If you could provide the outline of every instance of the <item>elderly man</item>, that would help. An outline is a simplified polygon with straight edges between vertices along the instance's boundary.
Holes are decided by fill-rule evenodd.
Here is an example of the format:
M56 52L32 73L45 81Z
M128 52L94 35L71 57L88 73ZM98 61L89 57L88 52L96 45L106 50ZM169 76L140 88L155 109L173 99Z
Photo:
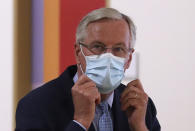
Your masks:
M81 21L77 29L76 36L75 53L77 65L68 67L58 78L33 91L26 96L19 102L16 114L16 131L32 131L30 130L42 131L91 131L160 131L160 126L156 116L156 110L152 101L144 91L140 81L137 79L127 84L127 86L121 84L125 70L129 67L134 49L136 33L134 24L130 18L114 9L110 8L102 8L93 11L88 14Z

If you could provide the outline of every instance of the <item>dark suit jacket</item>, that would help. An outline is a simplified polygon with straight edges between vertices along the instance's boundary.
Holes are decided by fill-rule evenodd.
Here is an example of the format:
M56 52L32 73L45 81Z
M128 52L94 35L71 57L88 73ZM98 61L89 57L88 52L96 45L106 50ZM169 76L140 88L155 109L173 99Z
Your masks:
M79 125L72 121L73 120L74 108L71 93L71 89L74 84L73 78L77 70L76 66L71 66L56 79L51 81L40 87L32 91L22 99L20 101L17 108L16 115L16 131L84 131ZM124 112L120 108L120 103L119 101L121 92L123 91L125 87L124 85L120 85L114 92L114 97L112 109L113 116L114 122L114 131L130 131L127 118ZM159 131L160 127L159 123L156 117L156 110L154 105L151 99L149 99L148 104L146 118L146 122L147 126L150 131ZM92 123L88 131L95 131L93 124Z

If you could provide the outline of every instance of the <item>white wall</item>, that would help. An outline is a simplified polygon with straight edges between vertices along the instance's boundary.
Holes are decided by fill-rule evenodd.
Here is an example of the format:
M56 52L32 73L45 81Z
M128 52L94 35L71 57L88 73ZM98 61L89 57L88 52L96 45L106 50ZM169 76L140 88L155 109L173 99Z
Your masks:
M195 37L195 16L194 14L195 10L194 6L195 2L194 0L110 0L111 6L131 16L137 25L137 44L136 49L140 55L140 78L147 93L151 96L155 103L158 111L158 117L162 127L162 131L190 131L195 130L194 121L195 123L195 104L194 100L195 86Z
M13 1L11 0L0 0L0 131L11 131L12 129L12 118L13 112L12 114L13 108Z

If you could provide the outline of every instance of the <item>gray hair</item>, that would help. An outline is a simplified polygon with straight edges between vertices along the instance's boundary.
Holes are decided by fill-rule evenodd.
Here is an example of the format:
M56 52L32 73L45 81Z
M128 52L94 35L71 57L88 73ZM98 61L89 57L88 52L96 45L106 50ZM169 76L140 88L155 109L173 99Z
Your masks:
M114 19L119 20L124 19L127 23L129 27L131 38L130 42L131 48L134 48L136 37L136 28L133 22L128 16L124 14L119 12L118 10L111 8L99 8L101 9L97 9L91 12L84 17L83 18L80 22L77 28L76 33L76 43L78 43L84 40L86 36L86 31L87 27L90 23L95 22L99 20L106 19Z

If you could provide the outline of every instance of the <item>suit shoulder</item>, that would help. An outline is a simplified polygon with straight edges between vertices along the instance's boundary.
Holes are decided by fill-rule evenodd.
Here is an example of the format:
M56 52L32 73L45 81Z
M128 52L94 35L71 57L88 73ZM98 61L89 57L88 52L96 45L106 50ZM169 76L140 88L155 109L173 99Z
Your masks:
M58 85L59 86L57 81L59 80L55 79L31 91L25 96L20 100L18 104L20 105L21 104L25 104L27 106L34 105L38 105L40 102L40 104L45 103L42 101L47 100L48 100L53 97L53 94L54 96L56 91L57 93L59 89Z
M33 105L42 106L48 106L52 104L57 104L65 99L70 99L71 95L71 89L74 83L72 78L74 75L76 71L76 67L74 66L70 66L57 78L48 82L40 87L39 87L35 89L30 92L19 101L19 105L22 104L29 106Z
M152 99L149 97L148 102L148 110L150 110L152 114L153 118L154 117L157 115L157 111L154 103Z

